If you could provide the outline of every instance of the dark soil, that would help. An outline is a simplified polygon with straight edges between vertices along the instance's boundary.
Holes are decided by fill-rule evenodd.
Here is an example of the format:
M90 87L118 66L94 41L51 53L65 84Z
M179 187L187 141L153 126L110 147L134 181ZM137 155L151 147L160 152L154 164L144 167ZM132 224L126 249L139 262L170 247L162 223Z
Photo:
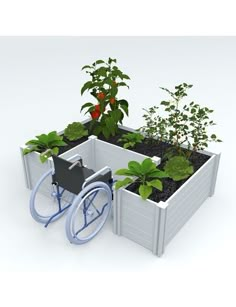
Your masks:
M142 143L138 144L133 148L128 148L131 150L151 157L155 156L159 157L164 161L164 155L168 149L174 146L164 142L153 141L152 144L145 139ZM158 189L153 189L153 192L149 198L150 199L156 202L165 201L179 189L190 177L187 179L176 182L168 178L162 179L163 185L163 190L161 193ZM190 160L194 168L194 173L211 157L209 156L196 152L192 152L189 160ZM123 144L118 142L118 140L121 136L123 134L127 133L127 131L119 128L118 134L107 139L102 135L97 136L99 139L110 143L123 148ZM64 140L69 146L61 147L59 154L63 153L78 145L82 143L88 139L88 137L84 137L76 141L68 141L64 136ZM127 187L127 190L131 191L138 194L138 190L139 186L138 183L133 183ZM161 169L163 169L165 161L158 166ZM89 124L84 124L88 127ZM124 168L128 166L125 164Z
M82 137L82 138L75 141L70 141L64 136L63 135L63 140L69 145L62 147L59 148L59 154L61 154L84 142L89 139L87 138L89 137ZM122 134L127 133L127 131L122 129L119 129L117 134L116 136L112 136L108 139L106 139L103 135L99 135L98 137L99 139L121 147L123 147L123 144L119 143L118 144L118 139L120 138ZM88 130L89 128L89 123L88 123L84 125ZM90 132L89 134L91 134Z
M174 181L171 179L167 178L163 178L162 180L163 186L163 190L162 192L156 189L153 189L153 193L150 195L149 199L150 199L156 202L165 201L166 201L188 180L191 176L189 178L179 181ZM194 168L194 172L195 172L211 157L206 155L194 152L193 152L189 160L190 160ZM138 190L139 186L137 183L133 183L127 187L127 190L131 191L137 194L138 194ZM163 169L165 162L162 162L158 167L158 168ZM158 154L155 155L158 156Z
M63 134L63 141L67 143L68 144L67 146L59 147L59 155L66 152L67 151L80 144L86 141L87 139L88 141L88 137L83 137L75 141L69 141Z

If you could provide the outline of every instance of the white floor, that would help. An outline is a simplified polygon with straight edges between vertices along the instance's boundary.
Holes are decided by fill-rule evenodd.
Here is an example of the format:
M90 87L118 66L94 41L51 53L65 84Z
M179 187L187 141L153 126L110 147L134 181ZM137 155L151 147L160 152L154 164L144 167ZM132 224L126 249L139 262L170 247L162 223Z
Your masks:
M0 118L1 134L0 185L1 189L0 220L0 271L5 272L39 271L56 272L66 271L77 272L148 272L156 275L158 280L162 280L169 276L170 282L179 275L181 281L194 282L194 276L202 274L203 282L211 285L211 291L219 288L219 282L230 289L233 285L231 279L236 273L236 226L235 179L236 169L234 161L235 153L235 124L236 109L235 104L236 38L176 38L116 39L42 38L0 38ZM142 124L142 107L154 105L163 98L158 86L173 86L181 82L187 82L195 84L190 97L215 109L216 129L217 134L225 141L221 144L212 144L210 150L222 151L222 155L215 195L206 202L167 247L163 258L154 257L151 252L128 240L112 234L112 219L94 240L84 246L76 246L69 243L66 238L64 229L65 217L46 228L31 219L28 206L30 193L25 187L23 173L19 151L19 146L37 134L56 129L61 130L70 122L84 118L79 113L80 107L86 98L80 97L80 88L85 79L81 70L81 66L101 57L118 57L120 65L132 78L130 91L123 91L123 97L127 97L130 102L130 117L124 123L136 128ZM233 301L226 303L231 296L227 296L224 306L229 306ZM92 48L96 42L100 43L97 49Z

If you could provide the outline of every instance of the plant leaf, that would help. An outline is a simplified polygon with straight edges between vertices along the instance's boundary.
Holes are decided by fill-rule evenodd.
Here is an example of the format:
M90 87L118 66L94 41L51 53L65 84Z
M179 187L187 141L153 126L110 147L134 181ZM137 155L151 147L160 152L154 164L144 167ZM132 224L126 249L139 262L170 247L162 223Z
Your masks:
M167 173L158 169L157 169L153 171L148 174L149 177L154 178L167 178L169 177Z
M152 187L147 185L141 184L139 188L139 193L143 200L145 200L151 195L152 191Z
M102 60L98 60L94 63L99 64L106 63Z
M92 81L87 81L89 82L86 82L83 86L81 90L81 95L83 95L83 94L86 90L90 89L90 88L92 85Z
M127 169L123 168L125 169L120 169L115 172L116 175L131 176L133 176L134 175L132 171L128 169Z
M128 108L126 105L122 105L122 103L120 106L122 110L123 108L123 110L127 116L129 115L128 111L129 113Z
M133 180L131 178L127 177L123 180L117 181L115 185L115 190L116 190L133 182Z
M87 68L91 68L92 67L88 65L84 65L86 66L83 66L81 70L83 70Z
M79 139L83 137L84 136L88 135L88 130L85 129L84 125L79 122L74 122L70 124L65 128L64 134L70 141L74 141Z
M80 110L80 112L85 108L93 106L93 103L87 102L89 103L85 103L84 106L83 104Z
M174 156L167 161L164 167L165 172L169 175L169 177L173 179L175 181L179 181L188 178L194 171L193 167L188 159L187 159L183 156Z
M52 148L51 150L54 155L58 155L59 151L59 148L57 147Z
M141 165L136 161L130 161L128 164L129 171L130 170L134 173L132 174L138 175L142 174L142 172Z
M148 184L146 185L151 186L161 191L163 190L163 186L161 181L158 179L153 180L146 183Z
M128 75L124 74L122 74L122 78L125 79L130 79L130 77Z
M102 127L102 132L106 139L108 139L110 135L110 133L109 129L106 128L108 127Z
M23 155L25 155L34 151L37 151L38 149L38 147L34 146L31 148L24 148L23 151Z
M143 174L146 174L150 172L151 171L156 169L156 164L153 162L152 161L150 158L145 158L147 159L144 159L141 165L141 170Z

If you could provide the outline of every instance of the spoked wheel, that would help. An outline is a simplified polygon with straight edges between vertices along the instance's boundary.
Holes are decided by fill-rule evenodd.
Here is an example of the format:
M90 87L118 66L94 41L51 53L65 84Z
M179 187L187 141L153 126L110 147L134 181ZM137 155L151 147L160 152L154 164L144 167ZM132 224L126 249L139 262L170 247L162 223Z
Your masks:
M53 170L51 169L42 176L37 183L33 189L31 193L30 202L30 211L33 218L40 223L44 223L46 227L50 222L53 222L60 218L65 212L67 208L71 205L75 197L75 195L66 191L61 188L51 184L52 178Z
M112 195L110 187L106 184L102 182L95 182L90 184L78 194L68 212L66 220L66 232L68 240L72 243L77 244L82 244L87 242L93 238L101 229L105 223L109 215L110 210L112 201Z

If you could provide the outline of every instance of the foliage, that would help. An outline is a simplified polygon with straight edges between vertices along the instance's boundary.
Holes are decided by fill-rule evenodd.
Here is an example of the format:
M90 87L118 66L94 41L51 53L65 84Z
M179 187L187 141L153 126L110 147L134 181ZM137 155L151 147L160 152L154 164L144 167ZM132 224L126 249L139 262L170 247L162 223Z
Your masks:
M155 106L154 106L147 109L143 109L146 113L142 116L145 120L146 124L140 128L138 130L144 133L148 141L148 142L152 143L154 139L156 139L160 141L165 141L167 138L167 121L158 114L159 107Z
M139 184L139 191L138 189L140 195L144 200L148 198L151 194L154 188L162 191L163 187L161 179L167 177L167 174L163 171L159 170L154 162L150 158L146 158L140 164L136 161L130 161L128 164L128 169L121 169L117 170L115 174L125 176L129 176L124 179L116 182L115 189L118 189L131 183L136 182Z
M190 162L190 161L183 156L173 156L167 161L164 167L165 172L167 173L169 177L175 181L179 181L188 178L194 171L193 167Z
M202 150L208 147L208 143L213 141L214 142L223 142L214 134L213 133L210 137L207 132L207 128L211 126L216 125L212 119L211 121L208 115L214 111L206 107L201 108L200 105L193 102L191 102L189 106L184 108L188 111L190 111L191 115L189 118L189 124L191 127L190 133L189 133L192 140L192 144L189 144L189 148L191 146L194 151L198 150Z
M65 128L64 134L68 140L73 141L77 140L83 137L88 135L88 130L85 129L84 125L79 122L74 122L70 124Z
M181 145L188 140L189 127L188 124L188 115L181 109L180 104L182 100L187 94L187 90L193 86L185 83L175 86L175 91L171 91L166 88L160 88L167 92L171 96L171 100L163 101L160 103L165 107L165 111L169 113L166 119L169 128L168 133L168 142L173 145L174 145L177 151L181 153Z
M36 136L36 139L31 140L26 143L27 147L24 149L23 153L24 155L34 151L39 152L40 152L40 159L43 164L51 155L58 155L59 151L59 147L68 145L63 141L63 137L58 135L56 131L53 131L47 134L42 134L38 136Z
M86 82L81 89L81 96L86 91L90 91L90 93L96 100L97 104L90 102L85 103L81 108L81 110L86 109L86 113L91 113L92 121L90 128L95 135L99 135L101 132L107 139L111 135L115 135L118 130L118 124L121 124L125 114L128 116L128 102L123 99L118 99L118 91L119 87L128 86L124 80L130 79L128 75L124 74L116 65L116 59L109 58L107 62L102 60L98 60L91 65L86 65L81 69L86 71L90 76L91 80Z
M133 148L136 144L140 143L144 140L144 136L140 133L126 133L128 134L123 134L119 140L117 141L123 143L123 146L125 149L129 148Z
M208 147L208 143L213 141L218 143L222 141L214 134L209 135L208 128L216 124L210 118L210 114L214 111L204 107L200 107L200 105L193 102L189 103L185 103L182 107L182 100L187 96L187 92L192 86L185 83L175 86L174 92L166 88L160 88L170 95L170 99L161 102L160 105L164 107L164 111L166 112L166 116L160 116L159 111L159 107L157 106L152 107L144 111L147 112L143 116L147 124L139 129L139 130L145 133L148 139L156 139L167 142L173 145L174 147L168 150L165 156L169 157L176 155L182 155L188 157L192 153L189 151L183 150L181 146L183 144L187 145L188 149L192 149L193 151L202 150Z

